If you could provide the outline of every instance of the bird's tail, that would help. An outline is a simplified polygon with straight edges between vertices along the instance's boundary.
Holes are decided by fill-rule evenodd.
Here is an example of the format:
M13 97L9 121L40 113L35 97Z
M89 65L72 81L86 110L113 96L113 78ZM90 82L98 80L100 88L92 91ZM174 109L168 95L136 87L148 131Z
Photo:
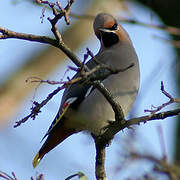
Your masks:
M32 163L34 168L38 165L43 157L44 156L40 156L39 151L35 156Z
M34 168L39 164L41 160L44 156L44 155L50 151L56 146L68 137L76 132L74 129L67 129L64 125L64 123L60 125L58 124L56 125L48 136L46 140L43 145L39 151L35 156L32 163Z

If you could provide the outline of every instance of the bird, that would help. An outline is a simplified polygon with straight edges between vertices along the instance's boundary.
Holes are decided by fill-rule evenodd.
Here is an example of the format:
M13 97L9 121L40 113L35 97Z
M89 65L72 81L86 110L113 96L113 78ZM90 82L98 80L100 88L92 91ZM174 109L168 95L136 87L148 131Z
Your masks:
M97 54L89 60L86 65L90 71L98 65L98 62L106 65L113 69L114 68L123 69L133 64L133 66L124 71L109 76L99 80L99 81L104 87L110 91L115 101L119 103L123 111L124 115L127 115L131 108L136 98L138 92L140 81L140 74L138 57L128 34L122 26L118 22L115 17L110 14L102 12L96 15L93 25L94 32L100 43L100 48ZM43 145L33 159L33 167L36 167L44 156L46 154L67 138L72 135L81 131L86 131L91 133L94 135L99 136L111 121L115 121L115 117L114 112L111 106L102 94L90 83L77 82L68 86L65 90L62 97L60 107L56 116L43 139L47 137ZM105 74L108 70L103 68L96 71L95 75L100 75ZM77 72L72 79L74 79L80 76L80 72Z

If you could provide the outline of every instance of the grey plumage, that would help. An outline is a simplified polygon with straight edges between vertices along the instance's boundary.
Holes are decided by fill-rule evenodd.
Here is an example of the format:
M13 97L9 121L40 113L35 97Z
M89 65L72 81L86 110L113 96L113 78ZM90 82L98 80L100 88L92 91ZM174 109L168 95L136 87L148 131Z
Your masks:
M69 136L80 131L86 130L96 135L99 135L109 122L114 120L114 113L111 106L104 97L97 89L93 88L91 84L80 83L76 83L69 86L64 92L61 102L60 108L57 115L54 120L47 133L47 139L33 160L33 165L35 168L46 153L47 153ZM121 27L113 16L103 13L101 13L96 16L94 23L94 31L101 43L101 47L98 53L95 57L98 61L109 66L109 67L117 69L125 69L133 63L135 65L123 72L119 72L118 74L114 74L106 78L101 80L101 82L111 93L115 99L121 106L125 115L129 112L136 97L139 87L140 76L139 71L139 65L137 56L127 32ZM86 64L90 70L98 64L92 59ZM96 72L96 75L104 73L108 70L100 70ZM77 73L74 77L75 79L78 75Z

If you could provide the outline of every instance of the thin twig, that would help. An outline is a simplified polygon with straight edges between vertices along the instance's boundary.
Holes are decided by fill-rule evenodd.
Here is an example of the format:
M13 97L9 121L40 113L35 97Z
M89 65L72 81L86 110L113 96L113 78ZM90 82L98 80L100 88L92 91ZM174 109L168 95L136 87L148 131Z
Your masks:
M12 177L5 173L1 171L0 172L0 177L4 178L6 180L14 180Z
M12 174L14 178L14 180L18 180L18 179L15 173L13 171Z
M45 100L43 100L39 105L39 103L35 101L33 102L33 106L31 108L31 113L19 121L16 121L14 127L15 128L19 126L23 123L24 123L30 118L35 119L36 115L41 112L40 109L46 104L47 104L48 101L55 95L60 91L65 88L66 88L66 85L62 85L64 86L59 87L53 91L53 92L49 94Z
M161 83L161 91L168 99L169 97L169 101L165 103L164 103L161 105L157 107L153 106L151 107L155 108L153 110L145 109L144 112L150 112L151 114L155 114L157 112L161 110L165 107L173 103L180 103L180 100L177 98L172 97L164 88L164 85L162 80Z

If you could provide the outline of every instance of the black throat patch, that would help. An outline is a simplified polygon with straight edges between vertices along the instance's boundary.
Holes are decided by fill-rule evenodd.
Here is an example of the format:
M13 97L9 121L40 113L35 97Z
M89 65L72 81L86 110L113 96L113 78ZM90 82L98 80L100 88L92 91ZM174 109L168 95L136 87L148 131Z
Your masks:
M101 38L105 47L108 48L106 47L110 47L119 42L119 38L118 35L112 32L103 32L102 30L101 34Z

